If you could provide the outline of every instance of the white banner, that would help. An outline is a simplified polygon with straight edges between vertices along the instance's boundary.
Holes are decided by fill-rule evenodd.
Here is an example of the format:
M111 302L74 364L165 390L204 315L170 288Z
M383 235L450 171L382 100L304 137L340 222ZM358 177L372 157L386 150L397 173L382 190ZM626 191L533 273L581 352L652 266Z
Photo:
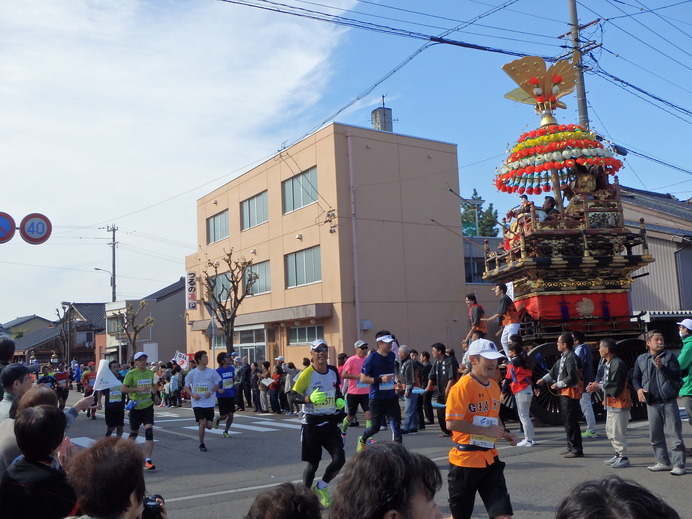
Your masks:
M174 359L179 366L183 369L186 369L188 366L188 356L184 353L182 353L178 351L177 350Z
M94 391L104 390L116 387L122 386L122 382L116 377L108 367L109 361L104 359L100 360L96 378L94 385Z
M197 291L196 272L188 272L186 278L186 308L189 310L193 310L197 308L197 296L196 298Z

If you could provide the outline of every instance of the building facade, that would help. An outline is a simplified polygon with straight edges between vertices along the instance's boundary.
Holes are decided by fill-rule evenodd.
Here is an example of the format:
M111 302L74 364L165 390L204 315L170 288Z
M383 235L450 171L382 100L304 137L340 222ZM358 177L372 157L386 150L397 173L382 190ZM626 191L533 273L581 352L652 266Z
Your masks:
M340 352L353 353L353 342L361 338L374 346L376 331L386 328L398 336L400 343L426 349L436 341L456 347L467 330L464 265L458 198L448 190L459 191L456 145L333 123L197 201L198 251L186 258L186 271L195 275L200 298L205 298L203 273L209 261L221 263L225 252L232 249L235 257L252 259L256 283L240 307L235 326L234 347L251 361L272 360L279 355L298 364L308 355L308 342L321 337L331 346L330 361ZM187 311L187 347L190 352L201 349L225 352L225 340L202 303Z

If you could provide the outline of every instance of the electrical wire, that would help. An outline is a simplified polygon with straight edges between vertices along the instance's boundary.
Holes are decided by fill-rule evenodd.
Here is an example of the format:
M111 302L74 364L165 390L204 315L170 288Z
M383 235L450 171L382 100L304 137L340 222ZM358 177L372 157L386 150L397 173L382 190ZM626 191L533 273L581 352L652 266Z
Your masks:
M639 42L652 50L657 53L667 58L681 66L687 69L692 71L692 68L676 59L670 56L659 49L651 45L635 35L624 29L611 21L613 20L601 15L597 12L592 9L582 2L577 2L580 6L589 11L604 21L609 23L635 40Z

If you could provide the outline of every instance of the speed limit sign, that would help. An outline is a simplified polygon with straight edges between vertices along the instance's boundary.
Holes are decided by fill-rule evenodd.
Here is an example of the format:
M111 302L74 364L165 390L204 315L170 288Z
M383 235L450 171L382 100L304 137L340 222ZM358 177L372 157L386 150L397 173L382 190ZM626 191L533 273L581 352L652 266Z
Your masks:
M40 244L45 242L50 237L52 230L52 225L49 219L41 213L32 213L23 218L19 228L21 237L28 243L33 244Z

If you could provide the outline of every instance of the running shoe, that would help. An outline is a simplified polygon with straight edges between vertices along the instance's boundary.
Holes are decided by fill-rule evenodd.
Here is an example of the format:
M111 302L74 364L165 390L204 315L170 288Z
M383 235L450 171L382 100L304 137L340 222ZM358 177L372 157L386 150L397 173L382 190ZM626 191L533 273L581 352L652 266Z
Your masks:
M225 432L222 433L222 434L224 438L231 438L231 435L229 433Z
M628 459L629 458L620 458L609 466L613 468L625 468L630 467L630 463Z
M208 450L205 445L204 443L203 443L199 445L199 450L202 452L207 452Z
M535 442L525 439L524 439L516 445L519 447L533 447Z
M617 454L610 458L604 461L604 464L608 465L612 465L617 462L620 458Z
M686 471L684 467L674 467L670 472L670 474L677 476L685 475Z
M671 471L672 466L661 463L656 463L655 465L649 466L648 465L647 469L653 472Z
M328 488L319 489L316 482L312 487L312 489L318 497L321 504L324 508L328 508L332 502L331 497L329 493Z
M151 460L146 460L143 469L147 471L155 470L156 468L156 467Z
M362 436L361 436L359 437L358 438L357 445L357 449L356 449L358 453L362 452L365 448L366 447L366 443Z
M594 432L586 431L581 434L581 437L587 439L591 439L598 438L598 434Z
M214 429L218 429L220 420L221 418L222 417L218 416L214 418L213 423L213 427Z

